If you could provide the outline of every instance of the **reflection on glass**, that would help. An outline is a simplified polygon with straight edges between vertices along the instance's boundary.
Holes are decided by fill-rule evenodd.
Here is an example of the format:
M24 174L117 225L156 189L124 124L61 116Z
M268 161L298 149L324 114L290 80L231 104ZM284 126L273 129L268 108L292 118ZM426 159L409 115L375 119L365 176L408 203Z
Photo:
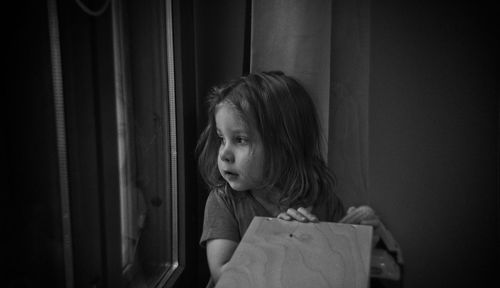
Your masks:
M120 182L121 238L123 274L129 287L153 287L165 282L177 265L177 252L176 181L176 177L175 96L173 90L173 76L170 1L160 1L125 1L126 5L116 4L113 8L115 27L115 63L117 90L117 114Z
M125 103L119 117L119 144L121 204L122 252L122 264L127 278L133 283L140 282L150 286L158 279L171 263L171 216L168 209L171 202L169 149L168 114L165 109L167 104L162 98L158 99L152 95L149 97L133 97L134 104L131 108ZM129 125L128 119L132 120L133 125ZM168 117L162 117L158 115L165 115Z

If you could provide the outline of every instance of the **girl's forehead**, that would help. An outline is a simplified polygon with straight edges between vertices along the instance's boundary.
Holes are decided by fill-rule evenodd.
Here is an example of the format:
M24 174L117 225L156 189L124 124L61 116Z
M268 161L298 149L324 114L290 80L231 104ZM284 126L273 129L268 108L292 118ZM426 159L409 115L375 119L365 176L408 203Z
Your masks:
M250 132L254 130L252 126L249 122L247 117L238 109L237 109L235 105L229 102L222 102L216 106L215 111L215 120L218 129L222 128L218 126L232 126L233 128L237 128L246 130Z
M245 117L243 117L242 112L238 110L234 104L227 102L223 102L219 104L218 104L215 109L215 119L220 121L222 120L235 121L239 123L237 124L246 124Z

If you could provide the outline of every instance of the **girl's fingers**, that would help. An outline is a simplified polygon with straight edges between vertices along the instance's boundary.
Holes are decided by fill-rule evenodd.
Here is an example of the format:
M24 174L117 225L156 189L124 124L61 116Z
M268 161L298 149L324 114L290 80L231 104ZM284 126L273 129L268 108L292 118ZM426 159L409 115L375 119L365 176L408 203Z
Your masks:
M340 222L340 223L351 224L358 224L361 220L361 215L357 210L353 210L355 211L352 211L343 218Z
M313 222L319 222L317 217L309 211L313 210L312 209L312 207L305 208L301 207L296 210L303 215L308 221Z
M375 212L371 207L367 206L361 206L356 210L359 210L362 215L363 215L363 219L366 219L375 217Z
M380 223L380 220L378 219L369 219L367 220L362 220L360 224L365 225L373 226L373 228L375 228L379 227Z
M353 206L349 207L344 218L339 221L339 223L351 224L355 224L353 222L353 220L355 216L353 213L355 209L355 207L351 207Z
M351 207L348 209L347 214L340 222L340 223L353 224L360 224L362 220L367 220L376 218L374 211L371 207L367 206L361 206L357 208Z
M381 223L379 219L377 218L374 219L364 220L361 221L361 225L368 225L373 227L372 244L372 248L375 247L380 240L381 238L380 232L378 228L380 228Z
M279 219L285 220L288 221L292 220L292 219L287 213L283 212L281 213L276 217Z
M293 208L290 208L285 212L280 213L276 218L288 221L293 221L293 220L301 222L319 222L319 220L315 215L311 213L312 209L312 207L304 208L305 207L301 207L297 209L297 210Z
M349 224L359 224L361 218L359 216L352 214L350 215L348 215L341 220L340 223Z
M290 208L285 212L290 216L291 216L294 220L302 222L307 222L307 218L296 210L292 208Z

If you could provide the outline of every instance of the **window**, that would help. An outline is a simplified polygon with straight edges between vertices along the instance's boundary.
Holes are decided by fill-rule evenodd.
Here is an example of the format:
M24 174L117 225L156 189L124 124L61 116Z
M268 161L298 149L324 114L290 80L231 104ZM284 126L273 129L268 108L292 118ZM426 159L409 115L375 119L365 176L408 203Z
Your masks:
M15 262L9 270L8 286L46 284L52 287L172 287L185 265L184 184L184 138L182 102L174 84L181 79L175 76L172 25L172 0L134 1L64 1L48 0L30 2L29 6L19 7L19 11L26 11L33 22L21 23L14 42L23 53L22 69L14 69L26 95L10 98L17 99L14 106L19 115L34 114L15 125L9 132L9 150L14 152L8 163L16 163L12 173L16 182L28 183L20 190L12 190L16 194L11 205L15 210L32 211L11 227L21 227L9 241L11 247L20 247L7 257ZM19 156L29 149L27 156Z
M177 155L175 85L173 54L172 1L127 1L113 5L113 24L117 120L119 160L121 249L122 266L125 280L129 286L162 287L179 266L178 216Z

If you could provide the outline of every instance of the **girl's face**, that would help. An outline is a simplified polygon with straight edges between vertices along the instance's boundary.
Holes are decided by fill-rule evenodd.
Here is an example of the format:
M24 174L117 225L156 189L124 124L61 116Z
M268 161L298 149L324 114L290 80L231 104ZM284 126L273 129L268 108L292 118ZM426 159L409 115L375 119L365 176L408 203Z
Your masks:
M221 103L216 108L215 119L217 131L220 140L220 144L218 156L218 168L223 178L228 182L232 189L239 191L251 190L262 184L264 163L264 150L262 141L258 132L248 126L233 106L227 103Z

